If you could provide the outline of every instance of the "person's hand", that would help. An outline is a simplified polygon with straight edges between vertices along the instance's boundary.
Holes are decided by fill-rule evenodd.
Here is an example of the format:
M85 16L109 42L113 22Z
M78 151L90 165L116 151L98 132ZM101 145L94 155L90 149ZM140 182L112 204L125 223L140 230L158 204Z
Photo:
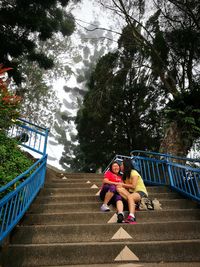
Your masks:
M118 183L117 186L118 187L120 188L124 186L122 185L125 183Z

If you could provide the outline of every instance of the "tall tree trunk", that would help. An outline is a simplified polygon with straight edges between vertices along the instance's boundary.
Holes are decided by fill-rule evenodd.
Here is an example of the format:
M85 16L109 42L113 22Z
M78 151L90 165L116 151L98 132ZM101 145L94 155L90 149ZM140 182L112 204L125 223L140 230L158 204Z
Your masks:
M189 150L191 148L192 142L191 140L186 140L186 139L182 137L182 129L179 128L177 124L177 122L172 122L166 130L164 137L161 143L159 151L161 152L159 153L164 153L173 155L177 156L186 157Z

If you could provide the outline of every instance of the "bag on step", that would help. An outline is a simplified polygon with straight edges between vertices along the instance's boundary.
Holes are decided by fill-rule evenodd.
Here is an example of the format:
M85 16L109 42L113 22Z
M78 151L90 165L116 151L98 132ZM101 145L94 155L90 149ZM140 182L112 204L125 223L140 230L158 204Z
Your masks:
M154 206L153 202L150 198L144 197L141 199L140 208L142 210L154 210Z

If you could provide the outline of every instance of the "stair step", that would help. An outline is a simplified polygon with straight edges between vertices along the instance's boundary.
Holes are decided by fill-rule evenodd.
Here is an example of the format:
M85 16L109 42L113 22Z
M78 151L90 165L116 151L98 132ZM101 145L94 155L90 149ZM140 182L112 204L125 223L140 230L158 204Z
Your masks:
M30 225L34 224L38 225L44 224L48 225L77 224L93 224L100 223L104 224L109 222L111 219L115 224L116 220L116 214L113 212L105 212L107 213L99 212L69 212L67 213L33 214L26 214L21 222L22 225ZM200 220L200 210L194 209L170 209L172 210L146 211L140 211L136 212L137 223L148 222L174 221L176 221ZM113 218L114 215L114 220Z
M124 240L131 240L135 242L163 240L171 240L200 239L200 221L184 221L182 222L142 223L139 223L135 225L123 224L98 224L90 225L86 224L82 225L59 225L25 226L17 227L14 232L10 241L14 244L27 244L31 243L34 244L63 243L94 242L106 242Z
M80 188L76 188L72 187L74 188L44 188L40 191L39 196L46 195L90 195L94 194L94 195L101 189L99 188L83 188L85 189ZM147 187L148 193L162 193L171 192L171 191L168 187L160 186L161 187L155 186L156 187L151 186L153 187Z
M45 184L45 185L48 184L52 184L57 185L55 184L60 184L64 185L70 183L76 184L80 184L87 183L87 184L98 183L102 184L103 179L103 175L102 177L96 178L89 177L89 178L80 179L76 178L77 179L69 178L65 177L60 179L47 180Z
M127 224L118 224L115 207L109 212L100 212L101 202L98 194L102 184L103 174L83 173L74 174L52 171L47 169L47 177L44 188L40 192L36 199L10 236L11 243L6 250L3 258L5 267L56 267L60 266L67 267L142 267L195 267L200 266L200 207L196 202L186 199L166 186L147 186L150 199L157 198L161 204L161 210L145 211L136 211L137 224L133 225Z
M65 203L45 204L32 204L29 211L31 213L51 213L70 212L74 212L72 211L80 212L99 211L100 208L102 203L100 201L96 201L96 202L73 203L73 202L69 203ZM160 200L161 206L164 209L173 209L177 208L182 209L193 208L191 207L197 208L200 206L194 202L190 201L186 199L171 199L169 200Z
M44 203L56 203L60 202L64 203L69 202L86 202L95 201L99 200L99 196L93 195L77 195L73 196L43 196L37 197L37 198L34 202L34 204ZM176 193L150 193L149 196L152 200L156 198L159 200L162 199L178 199L183 198L180 194Z
M59 188L57 189L72 188L85 189L85 188L89 189L94 185L96 185L100 190L100 188L102 184L101 180L100 182L88 183L87 182L73 183L65 182L67 183L49 183L45 184L45 188Z
M199 267L200 265L200 263L198 262L164 262L162 261L158 263L148 263L144 262L134 263L127 263L121 264L123 263L109 264L103 264L81 265L62 265L62 267L109 267L107 266L112 267ZM37 266L40 267L60 267L61 265L57 266Z
M93 173L60 173L62 174L57 174L55 179L55 175L53 178L53 179L58 180L64 178L62 177L66 177L66 178L75 180L77 179L81 180L79 179L103 179L104 174L103 173L99 174Z
M64 243L40 244L18 245L10 245L9 249L7 252L5 265L11 267L32 267L40 265L62 265L90 264L113 263L117 262L124 263L128 262L139 263L139 261L144 262L175 261L173 262L180 261L189 262L193 261L197 262L200 261L200 240L177 240L175 241L161 241L139 242L133 242L129 241L124 244L124 241L120 242L112 242L108 243L104 242L96 243L97 242L89 243Z

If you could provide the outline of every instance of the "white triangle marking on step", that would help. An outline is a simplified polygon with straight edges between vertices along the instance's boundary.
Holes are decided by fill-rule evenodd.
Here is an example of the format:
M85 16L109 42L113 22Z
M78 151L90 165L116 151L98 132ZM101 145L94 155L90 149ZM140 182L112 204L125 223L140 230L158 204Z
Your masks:
M115 233L111 239L132 239L132 238L121 226L118 231Z
M117 221L117 214L115 213L107 223L116 223Z
M126 245L124 248L115 259L114 261L131 261L129 260L134 261L139 261L139 259Z
M64 180L68 179L68 178L64 176L64 177L61 178Z
M90 184L91 182L89 180L85 183Z
M100 191L102 190L100 190L94 195L99 196L100 195Z
M98 188L98 186L94 184L89 188Z

